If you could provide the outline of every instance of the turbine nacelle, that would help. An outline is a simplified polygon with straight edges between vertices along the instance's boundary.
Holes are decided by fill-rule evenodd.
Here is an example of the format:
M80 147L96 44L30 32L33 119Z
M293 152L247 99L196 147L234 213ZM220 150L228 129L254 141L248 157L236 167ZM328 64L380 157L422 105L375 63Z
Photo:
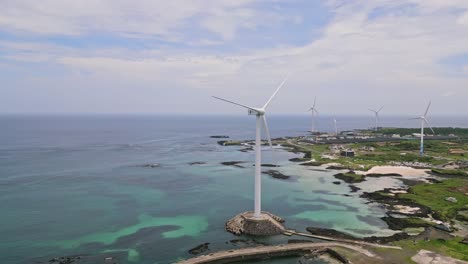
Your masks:
M265 113L265 109L251 108L253 109L248 109L248 115L256 115L263 116Z

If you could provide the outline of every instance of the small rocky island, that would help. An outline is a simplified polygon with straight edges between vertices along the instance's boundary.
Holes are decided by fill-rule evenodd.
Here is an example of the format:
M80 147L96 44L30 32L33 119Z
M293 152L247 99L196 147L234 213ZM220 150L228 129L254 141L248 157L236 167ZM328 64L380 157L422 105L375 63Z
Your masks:
M272 214L268 212L262 211L260 217L255 217L253 212L249 211L249 212L240 213L232 218L226 222L225 226L225 230L236 235L240 235L245 234L245 235L266 236L277 235L281 234L285 231L285 227L283 225L284 221L282 218Z

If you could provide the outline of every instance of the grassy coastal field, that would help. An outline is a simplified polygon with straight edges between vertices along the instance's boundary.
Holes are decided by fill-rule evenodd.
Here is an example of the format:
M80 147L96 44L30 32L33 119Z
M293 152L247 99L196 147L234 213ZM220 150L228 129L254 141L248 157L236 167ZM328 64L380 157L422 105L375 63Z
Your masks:
M427 258L424 250L445 256L468 261L468 138L468 129L456 128L434 128L438 136L447 136L449 139L438 139L427 136L424 144L425 154L420 156L420 139L413 134L419 133L419 129L394 128L385 128L377 131L360 131L360 133L372 137L380 137L388 139L390 135L398 135L395 139L370 142L332 143L325 141L316 141L308 137L294 137L275 139L273 143L281 146L291 152L302 153L302 157L289 160L304 166L320 166L325 168L343 170L334 176L351 185L364 182L370 177L399 177L408 187L404 190L394 190L387 188L371 193L363 193L361 197L383 204L390 212L383 218L391 228L406 235L389 242L393 245L403 247L402 251L387 249L379 249L375 250L382 259L404 263L414 263L414 258ZM364 259L349 251L341 250L342 253L355 263L374 263L372 259ZM249 142L229 141L223 144L227 146L238 145L249 146ZM375 173L373 168L381 168L386 167L385 173ZM405 177L413 174L412 170L425 176L423 177ZM341 155L344 150L352 151L353 155L347 156ZM409 211L401 210L408 207Z

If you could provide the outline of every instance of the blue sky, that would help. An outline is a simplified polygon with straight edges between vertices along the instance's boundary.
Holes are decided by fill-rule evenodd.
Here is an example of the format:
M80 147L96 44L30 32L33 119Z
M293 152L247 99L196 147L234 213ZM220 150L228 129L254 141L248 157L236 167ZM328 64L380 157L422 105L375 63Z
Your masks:
M18 0L3 2L0 12L0 113L188 113L193 114L216 113L243 114L243 110L211 100L210 95L225 97L250 105L262 105L285 75L293 73L271 108L273 113L290 114L303 113L317 95L320 112L331 114L368 114L367 109L385 105L386 114L419 114L430 99L434 102L432 112L439 114L468 114L468 0L378 0L374 1L264 0L125 1L99 0L66 1L50 0L44 1Z

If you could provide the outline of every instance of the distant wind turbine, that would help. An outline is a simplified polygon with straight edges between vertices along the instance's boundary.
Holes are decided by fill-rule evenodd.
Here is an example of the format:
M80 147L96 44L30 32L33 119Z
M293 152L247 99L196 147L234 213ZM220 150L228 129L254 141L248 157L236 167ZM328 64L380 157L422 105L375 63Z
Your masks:
M334 123L334 127L336 136L338 136L338 132L337 123L336 117L333 118Z
M379 117L379 113L383 108L385 106L382 106L379 110L375 111L377 110L370 109L368 110L374 113L375 117L375 129L377 132L379 125L379 121L380 121Z
M431 105L431 101L430 101L425 112L422 116L410 119L413 120L421 120L421 133L420 150L420 154L421 156L424 155L424 126L426 123L428 127L432 130L433 134L435 134L434 130L433 130L428 121L426 117L428 112Z
M238 103L214 96L213 97L220 100L243 107L248 109L248 115L256 115L256 127L255 150L256 155L255 158L255 184L254 207L254 218L261 218L261 127L264 126L266 134L271 150L273 150L270 134L267 122L265 115L266 114L266 110L270 103L276 95L283 85L289 76L282 81L273 94L265 104L261 108L257 108L244 105Z
M310 111L312 115L312 124L311 131L312 133L316 132L315 123L315 118L317 113L318 115L318 112L316 108L316 98L315 96L313 106L307 111Z

